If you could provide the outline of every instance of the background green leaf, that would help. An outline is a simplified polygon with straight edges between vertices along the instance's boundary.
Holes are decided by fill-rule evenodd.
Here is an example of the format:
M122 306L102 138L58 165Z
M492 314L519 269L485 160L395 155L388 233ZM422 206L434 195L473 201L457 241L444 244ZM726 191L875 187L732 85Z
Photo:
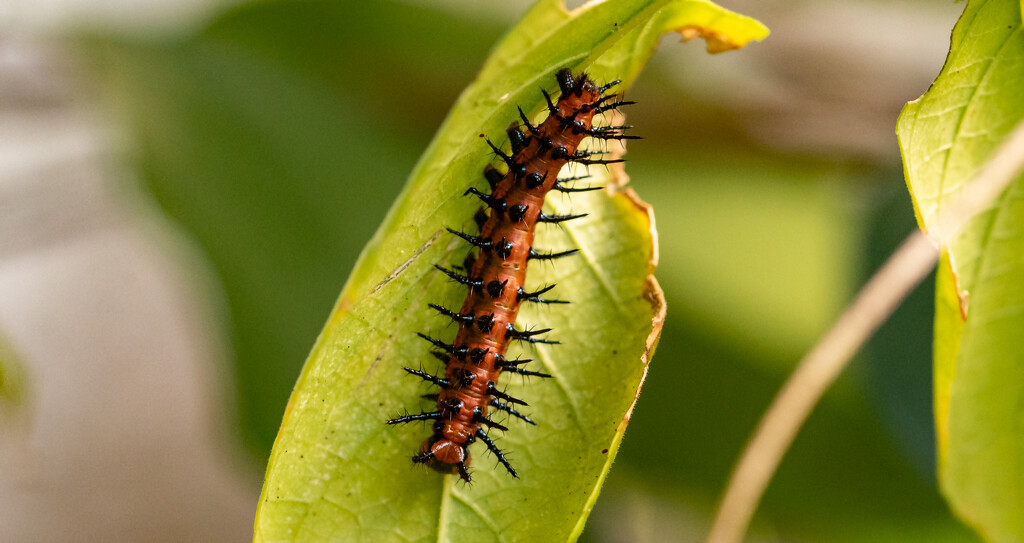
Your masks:
M1019 541L1024 539L1024 380L1020 379L1024 358L1024 242L1024 185L1018 179L989 210L974 218L966 228L948 243L938 282L935 351L936 417L939 439L939 477L944 491L956 511L991 541ZM960 194L968 180L1005 136L1024 116L1024 34L1021 30L1020 3L1013 0L971 0L953 34L946 64L928 92L918 101L908 104L900 118L898 129L908 182L922 228L928 229Z
M521 104L528 112L540 109L538 87L553 88L553 72L560 68L588 69L597 81L607 81L620 65L595 63L599 53L629 41L647 56L654 36L674 27L649 27L652 14L704 15L710 5L703 2L607 2L566 13L557 1L539 2L499 46L475 83L463 94L375 237L363 253L296 386L270 461L256 525L256 540L321 540L342 537L358 540L496 540L512 536L524 540L572 539L579 534L617 449L664 316L660 290L650 277L656 259L650 217L626 192L605 191L551 201L554 210L588 209L587 219L541 233L535 245L558 250L578 246L582 256L569 264L531 270L530 283L559 283L558 295L573 300L572 306L529 308L522 312L523 323L554 324L562 349L540 346L524 352L556 377L519 393L520 384L511 379L510 391L529 400L540 431L511 432L499 445L509 448L522 479L515 482L499 471L478 468L487 458L477 458L474 486L456 485L457 478L409 469L409 457L426 435L426 429L385 427L382 422L417 397L421 384L402 376L401 367L427 359L426 346L412 332L443 328L424 308L428 301L459 302L464 290L431 269L434 263L459 261L466 251L442 231L445 226L464 226L478 204L459 196L490 159L477 134L500 134ZM740 43L766 32L758 23L722 10L711 23L723 36L735 29ZM593 182L613 182L607 173L594 170Z
M23 362L4 333L0 333L0 424L7 422L16 415L21 413L27 408L27 378Z

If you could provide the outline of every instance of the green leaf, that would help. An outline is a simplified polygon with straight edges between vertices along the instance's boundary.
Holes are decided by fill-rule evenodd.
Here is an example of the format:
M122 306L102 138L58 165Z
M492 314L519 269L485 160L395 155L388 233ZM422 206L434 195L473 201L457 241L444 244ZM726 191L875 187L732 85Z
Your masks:
M562 228L543 229L535 245L553 249L580 248L580 257L531 268L528 285L558 283L557 296L573 301L572 305L522 309L520 323L554 327L551 336L564 344L524 351L555 378L524 384L522 379L504 379L510 392L527 400L538 427L514 427L499 443L519 471L520 480L492 468L493 459L476 446L473 486L412 466L409 460L430 430L424 427L387 427L383 422L403 410L426 407L423 384L403 374L402 367L429 363L426 345L415 332L453 333L425 307L429 301L458 306L466 292L431 268L437 263L456 264L466 252L443 228L467 225L478 204L460 196L467 186L480 184L480 171L492 158L478 134L498 135L517 117L517 104L529 112L541 112L540 88L553 90L553 73L562 67L589 71L597 82L620 78L626 87L649 56L659 34L676 28L707 36L712 44L739 46L768 34L761 24L702 1L609 0L567 13L558 1L540 1L497 47L475 83L464 92L356 266L306 364L292 396L269 463L256 521L256 541L397 540L481 541L505 539L544 541L573 539L580 533L620 442L658 336L664 309L659 288L651 275L657 259L652 216L648 208L622 187L624 173L592 168L593 183L609 185L612 190L548 199L553 211L585 210L589 215Z
M935 407L940 460L939 477L944 492L955 511L991 541L1024 541L1024 379L1020 378L1024 360L1024 232L1024 186L1018 178L994 204L948 242L937 285L935 356ZM947 62L926 95L904 108L898 128L908 184L915 199L915 209L922 228L935 227L939 216L955 202L971 177L1011 129L1024 117L1024 36L1018 0L971 0L954 30Z
M24 411L27 401L27 383L26 373L20 357L5 335L0 334L0 422L5 422L10 418Z

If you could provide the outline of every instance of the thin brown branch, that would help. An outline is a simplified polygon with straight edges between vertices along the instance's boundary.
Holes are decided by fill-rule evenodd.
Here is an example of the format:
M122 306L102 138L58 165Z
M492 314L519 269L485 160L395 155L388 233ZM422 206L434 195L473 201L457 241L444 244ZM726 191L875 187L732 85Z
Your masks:
M911 234L875 275L869 281L831 329L801 361L769 407L742 455L730 480L706 543L740 543L768 484L798 431L820 399L864 343L934 266L938 255L936 245L943 246L978 213L988 208L1024 168L1024 122L1020 122L953 203L944 209L936 221L927 221L931 232L930 239L918 230Z
M708 539L708 543L740 543L765 488L799 429L822 395L846 366L848 361L877 328L928 273L936 263L937 251L925 235L915 231L865 286L851 306L846 310L833 327L805 357L784 385L769 408L738 463Z

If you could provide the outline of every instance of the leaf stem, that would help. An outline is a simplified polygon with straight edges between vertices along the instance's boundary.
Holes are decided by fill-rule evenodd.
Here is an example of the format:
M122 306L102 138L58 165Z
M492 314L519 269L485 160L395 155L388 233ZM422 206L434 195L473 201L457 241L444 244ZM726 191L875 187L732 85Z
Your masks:
M958 197L931 226L929 236L919 230L912 233L868 282L832 327L800 362L771 404L739 460L730 480L706 543L740 543L769 482L800 428L816 404L859 349L900 303L927 275L937 262L937 246L943 246L977 214L987 209L1024 168L1024 120L1013 130Z

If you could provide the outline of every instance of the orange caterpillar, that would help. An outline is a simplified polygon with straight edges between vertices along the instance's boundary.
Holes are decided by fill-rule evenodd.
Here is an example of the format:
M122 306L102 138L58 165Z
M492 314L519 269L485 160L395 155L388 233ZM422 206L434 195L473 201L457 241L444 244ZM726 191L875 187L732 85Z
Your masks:
M510 341L516 340L534 343L559 343L534 337L551 329L524 331L514 326L521 303L565 303L540 297L555 285L530 292L523 287L529 260L551 260L573 254L576 250L554 253L536 252L532 246L538 223L557 223L578 218L584 215L551 215L541 212L545 196L551 189L567 192L595 190L601 187L573 188L564 184L581 178L557 179L558 172L569 162L588 165L622 162L590 158L596 153L578 150L583 138L636 139L621 132L629 126L592 126L594 116L626 104L615 94L604 94L619 81L598 87L585 73L574 75L566 68L556 74L561 93L556 103L544 92L550 114L539 126L532 125L520 108L523 125L509 128L508 133L512 151L510 156L488 141L492 149L508 166L505 175L489 165L483 172L491 187L490 195L471 187L465 193L478 195L490 211L479 210L476 217L480 230L478 236L448 229L478 249L465 263L466 274L436 266L451 278L468 287L467 297L459 313L435 304L429 306L458 323L459 331L451 344L420 334L440 350L433 353L447 365L443 378L408 367L404 370L439 387L436 411L407 415L389 420L388 424L433 420L433 434L425 440L412 462L425 464L440 472L456 474L469 483L470 444L480 439L514 478L518 475L484 428L508 429L488 417L489 410L497 409L531 424L536 423L515 409L528 404L497 389L501 371L541 377L551 376L519 367L530 360L504 358Z

